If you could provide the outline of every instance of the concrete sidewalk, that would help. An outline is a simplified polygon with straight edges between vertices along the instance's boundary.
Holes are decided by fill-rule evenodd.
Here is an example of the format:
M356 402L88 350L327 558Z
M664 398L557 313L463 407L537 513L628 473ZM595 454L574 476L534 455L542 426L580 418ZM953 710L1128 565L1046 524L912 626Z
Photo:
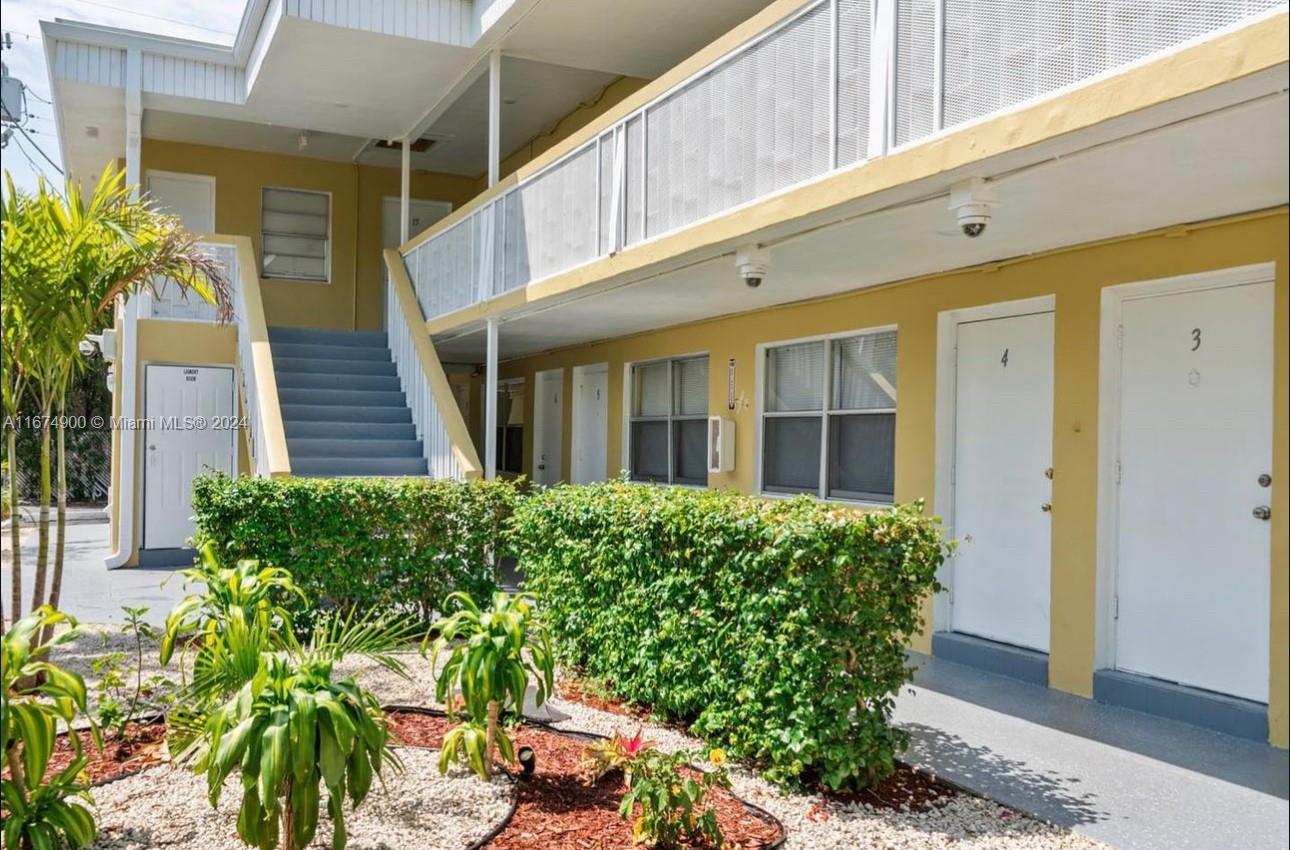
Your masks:
M66 532L63 587L60 608L84 623L124 623L123 606L150 608L145 619L157 625L162 625L171 607L185 595L182 578L174 568L126 568L109 571L103 564L108 551L108 527L106 517L98 507L76 510L74 521L69 521ZM22 595L24 612L29 608L34 581L37 537L35 523L24 522L21 527L22 569ZM12 580L8 551L8 529L6 524L3 535L3 559L0 565L0 598L4 599L5 614L9 617ZM52 570L54 528L51 522L50 558Z
M917 654L911 658L919 667L914 684L898 697L894 719L912 734L908 760L949 780L1013 807L1127 850L1181 850L1195 848L1259 850L1290 846L1290 759L1286 751L1048 689Z

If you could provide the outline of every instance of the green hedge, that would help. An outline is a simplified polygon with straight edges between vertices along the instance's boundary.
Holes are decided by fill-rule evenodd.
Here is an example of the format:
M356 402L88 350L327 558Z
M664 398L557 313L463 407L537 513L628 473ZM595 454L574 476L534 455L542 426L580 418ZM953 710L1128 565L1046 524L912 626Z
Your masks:
M230 477L216 474L195 479L193 499L197 546L211 540L230 562L242 558L258 558L265 563L290 569L308 598L346 609L397 608L427 619L450 591L461 590L486 599L497 583L486 553L497 541L517 498L515 485L504 481L460 483L446 480L381 478L322 479Z
M771 780L790 781L817 778L832 787L872 781L888 774L907 737L888 723L894 696L909 676L904 655L909 637L920 625L920 602L937 587L935 576L946 550L937 521L923 516L921 504L863 513L805 498L769 500L726 492L646 486L621 481L583 487L561 487L539 492L516 507L511 537L529 588L541 599L563 662L578 666L621 697L646 704L666 716L689 721L695 733L761 765Z

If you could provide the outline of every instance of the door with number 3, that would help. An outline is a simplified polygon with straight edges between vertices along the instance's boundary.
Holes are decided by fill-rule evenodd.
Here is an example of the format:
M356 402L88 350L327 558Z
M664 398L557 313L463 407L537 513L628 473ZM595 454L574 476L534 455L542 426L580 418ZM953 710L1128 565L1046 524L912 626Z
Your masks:
M1156 291L1123 300L1120 309L1117 437L1114 549L1114 661L1118 669L1266 703L1269 663L1270 478L1272 455L1272 367L1274 298L1270 272L1267 282Z

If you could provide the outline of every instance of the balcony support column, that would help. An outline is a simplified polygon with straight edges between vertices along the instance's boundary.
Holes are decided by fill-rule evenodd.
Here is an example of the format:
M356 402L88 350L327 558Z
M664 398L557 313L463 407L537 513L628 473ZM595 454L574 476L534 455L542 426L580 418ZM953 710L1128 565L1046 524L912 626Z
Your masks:
M499 328L498 319L494 316L487 319L486 332L485 397L484 448L484 461L485 479L490 480L496 478L498 385L498 336Z
M401 157L400 192L400 245L404 244L410 239L410 171L411 139L406 138L401 141L400 149Z
M501 99L500 88L501 66L501 48L494 48L489 55L488 84L488 187L496 184L500 178L500 111Z

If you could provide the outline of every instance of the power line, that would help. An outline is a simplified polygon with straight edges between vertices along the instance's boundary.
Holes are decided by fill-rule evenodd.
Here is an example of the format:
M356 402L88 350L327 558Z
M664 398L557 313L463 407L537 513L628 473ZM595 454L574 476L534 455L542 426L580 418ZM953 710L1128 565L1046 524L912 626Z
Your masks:
M236 34L229 31L199 25L183 20L140 11L96 0L73 0L75 2L128 14L181 25L191 28L228 36L232 36Z
M15 134L12 138L19 143L15 146L30 166L33 172L46 180L50 179L48 175L44 169L28 155L22 144L22 137Z
M14 125L21 134L36 150L60 175L64 174L63 169L48 156L22 125Z

